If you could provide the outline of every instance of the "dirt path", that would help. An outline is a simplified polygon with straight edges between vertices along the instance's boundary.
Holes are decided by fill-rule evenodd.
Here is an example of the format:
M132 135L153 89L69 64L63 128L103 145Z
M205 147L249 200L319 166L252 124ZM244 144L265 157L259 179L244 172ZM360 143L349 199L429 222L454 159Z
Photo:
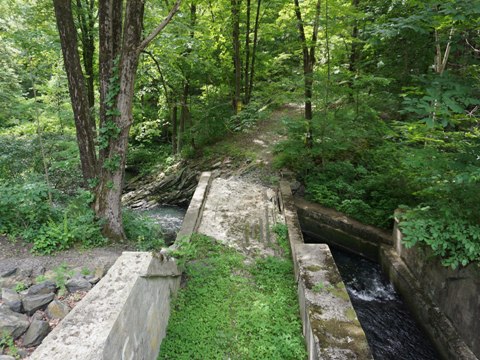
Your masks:
M31 253L32 244L27 244L22 241L18 240L14 242L9 240L5 236L0 236L0 275L15 268L19 270L16 272L24 274L26 278L30 277L33 282L35 276L43 274L46 271L54 269L65 263L70 268L87 268L91 270L100 267L102 268L111 266L122 252L131 248L129 246L119 245L93 249L72 249L48 256L39 256Z

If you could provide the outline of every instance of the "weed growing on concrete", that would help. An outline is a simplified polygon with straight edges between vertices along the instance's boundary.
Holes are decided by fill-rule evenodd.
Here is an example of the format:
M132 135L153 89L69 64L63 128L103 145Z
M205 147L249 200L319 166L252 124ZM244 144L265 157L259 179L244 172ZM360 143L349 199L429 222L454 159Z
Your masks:
M277 223L272 227L272 231L276 234L276 237L278 245L282 250L284 255L289 256L290 256L290 248L288 236L288 228L286 224L282 223Z
M289 258L261 257L247 264L244 256L233 249L218 243L213 239L200 235L193 235L190 243L185 243L174 253L184 261L187 284L180 292L175 302L166 337L162 344L159 359L306 359L306 353L301 328L292 264Z

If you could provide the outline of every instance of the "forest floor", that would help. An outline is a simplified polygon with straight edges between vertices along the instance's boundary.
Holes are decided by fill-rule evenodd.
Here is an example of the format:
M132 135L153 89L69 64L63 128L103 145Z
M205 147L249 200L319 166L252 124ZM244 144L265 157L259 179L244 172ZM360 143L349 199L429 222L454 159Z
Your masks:
M219 175L225 177L231 176L237 178L268 186L275 185L283 173L274 168L274 151L277 144L287 138L287 130L283 120L287 118L297 118L301 116L302 112L302 107L296 104L288 104L274 110L264 119L259 122L254 128L242 133L236 133L229 137L217 143L209 150L216 155L217 160L221 159L221 163L215 171ZM230 154L239 155L240 160L235 167L222 165L231 163ZM226 155L222 155L222 149L228 148Z

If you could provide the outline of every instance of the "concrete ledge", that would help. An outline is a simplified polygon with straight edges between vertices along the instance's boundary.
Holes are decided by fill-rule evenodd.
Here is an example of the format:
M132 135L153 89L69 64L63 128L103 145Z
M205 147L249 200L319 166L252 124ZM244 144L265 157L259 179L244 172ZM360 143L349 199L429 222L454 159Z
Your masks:
M30 360L87 360L140 359L153 360L157 358L160 344L165 334L170 312L170 299L180 285L179 271L174 260L156 258L148 252L124 252L118 259L106 275L47 337L31 356Z
M309 360L330 359L373 359L363 330L359 322L329 248L327 244L304 244L301 230L298 220L295 205L289 184L281 181L280 188L281 201L287 226L297 282L299 303L303 327L303 332L306 342Z
M347 250L358 254L364 257L377 261L378 257L379 245L382 244L392 245L393 241L392 236L388 233L377 228L363 224L339 212L305 200L301 198L294 198L302 231L315 239Z
M445 315L432 301L425 293L426 290L420 286L420 282L411 272L393 248L388 246L382 245L380 255L382 268L388 275L397 290L404 295L403 299L419 323L425 330L436 347L443 359L448 360L452 359L463 360L477 360L476 356L460 338L454 327L450 321Z
M178 240L186 236L188 236L197 231L202 215L203 210L208 193L211 183L211 172L203 172L201 175L196 189L184 218L182 226L180 230L177 235L176 239Z

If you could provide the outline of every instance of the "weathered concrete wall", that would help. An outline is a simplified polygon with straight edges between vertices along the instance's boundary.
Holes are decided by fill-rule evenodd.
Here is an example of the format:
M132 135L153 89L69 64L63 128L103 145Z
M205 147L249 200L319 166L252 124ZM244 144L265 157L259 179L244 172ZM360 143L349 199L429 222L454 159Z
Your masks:
M439 261L431 257L428 251L420 249L406 249L401 242L401 234L396 225L392 236L370 226L366 226L334 210L311 203L299 198L295 198L302 230L314 238L369 258L380 260L383 269L403 298L409 309L435 345L444 360L457 359L474 360L480 355L480 275L480 268L474 265L455 271L450 270L442 266Z
M295 202L302 231L314 239L342 248L373 260L378 260L378 252L380 244L385 244L389 245L393 244L392 236L388 233L374 227L365 225L353 219L348 217L344 214L317 204L309 202L301 198L295 198Z
M47 337L31 356L31 360L70 360L156 359L160 345L165 333L170 311L170 301L172 294L176 292L180 283L179 272L174 260L158 258L147 252L125 252L115 263L106 275Z
M447 335L441 336L435 331L435 337L441 337L445 341L438 341L439 345L445 347L444 351L446 359L454 356L464 356L459 358L471 359L463 348L465 344L480 358L480 266L474 264L454 270L442 266L438 258L432 256L431 250L417 247L408 249L402 244L402 235L396 223L394 231L395 253L383 250L383 257L388 256L389 262L394 262L393 258L399 255L404 265L396 268L394 273L401 273L403 277L410 275L415 279L414 285L420 287L427 297L451 323L458 334L452 342L452 329L445 328ZM429 315L422 313L422 306L418 311L421 318ZM459 351L460 355L451 351ZM385 265L388 269L393 266Z
M183 221L182 226L180 230L177 235L177 241L183 237L188 236L197 231L202 217L202 213L204 208L209 189L211 185L211 172L203 172L200 177L198 184L188 208Z
M372 359L367 340L351 303L347 292L327 244L304 244L290 188L287 182L280 183L281 197L280 203L283 208L288 231L298 288L298 296L303 326L303 330L307 346L309 360L328 359Z

